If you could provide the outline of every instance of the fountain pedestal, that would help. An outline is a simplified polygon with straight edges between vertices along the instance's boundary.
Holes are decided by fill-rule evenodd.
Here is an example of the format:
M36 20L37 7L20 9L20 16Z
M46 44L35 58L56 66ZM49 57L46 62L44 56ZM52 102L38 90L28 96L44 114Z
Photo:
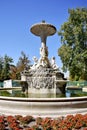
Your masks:
M25 71L25 73L22 73L26 76L26 80L28 83L28 89L29 93L37 93L37 94L39 93L42 94L40 93L44 94L45 92L45 94L49 93L48 94L65 93L65 88L66 80L64 80L64 76L60 71L59 73L58 69L46 68L42 66L40 66L36 69L30 69L29 71Z
M27 71L23 72L22 75L24 75L26 78L27 83L28 81L28 89L29 93L54 93L52 94L60 93L64 93L65 91L65 85L64 74L60 72L58 67L55 62L55 57L52 57L51 62L48 58L48 47L46 45L46 41L47 37L52 35L56 33L56 29L53 25L49 24L48 24L44 21L41 22L43 23L36 24L31 27L30 31L37 36L39 36L41 39L41 41L40 56L39 61L35 56L34 59L34 63L32 67Z

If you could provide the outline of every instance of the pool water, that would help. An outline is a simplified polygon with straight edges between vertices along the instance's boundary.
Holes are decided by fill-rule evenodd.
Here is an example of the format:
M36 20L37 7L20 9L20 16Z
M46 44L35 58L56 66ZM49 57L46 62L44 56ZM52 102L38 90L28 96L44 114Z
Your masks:
M0 96L14 97L18 97L27 98L57 98L70 97L76 97L83 96L87 96L87 92L83 92L79 90L77 91L72 91L66 90L66 93L64 94L37 94L25 93L20 90L0 90Z

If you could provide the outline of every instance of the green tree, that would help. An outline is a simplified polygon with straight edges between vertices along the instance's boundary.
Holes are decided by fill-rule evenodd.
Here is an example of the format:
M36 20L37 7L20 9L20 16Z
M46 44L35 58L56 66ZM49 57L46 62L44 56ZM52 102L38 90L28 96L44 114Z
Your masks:
M73 80L81 80L79 79L87 80L87 8L79 8L75 9L70 9L68 10L69 14L69 16L68 21L63 24L60 29L58 33L59 36L61 36L61 41L62 45L58 50L58 54L60 57L62 61L63 65L63 70L66 71L68 70L70 73L70 78Z
M2 81L2 75L3 63L3 57L0 57L0 81Z
M1 79L4 80L10 79L11 71L10 70L10 66L13 61L14 60L10 57L6 55L5 55L3 59L3 65L1 75Z

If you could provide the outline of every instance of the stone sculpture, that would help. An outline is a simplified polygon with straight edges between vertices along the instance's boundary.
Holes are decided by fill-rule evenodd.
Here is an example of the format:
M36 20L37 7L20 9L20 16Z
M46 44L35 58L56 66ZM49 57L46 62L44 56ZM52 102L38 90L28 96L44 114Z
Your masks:
M48 55L49 54L48 51L48 47L46 45L46 41L48 36L51 36L55 34L56 33L56 29L55 26L52 25L45 22L45 21L41 21L43 22L36 24L31 27L30 31L35 35L40 37L41 39L40 57L38 60L35 56L33 58L34 62L33 66L27 71L22 73L22 75L26 76L26 80L28 83L28 91L31 93L61 93L65 91L65 87L64 86L65 82L63 82L64 80L64 74L60 72L58 66L57 66L55 61L55 57L52 57L51 61L49 60ZM61 83L62 80L62 85Z

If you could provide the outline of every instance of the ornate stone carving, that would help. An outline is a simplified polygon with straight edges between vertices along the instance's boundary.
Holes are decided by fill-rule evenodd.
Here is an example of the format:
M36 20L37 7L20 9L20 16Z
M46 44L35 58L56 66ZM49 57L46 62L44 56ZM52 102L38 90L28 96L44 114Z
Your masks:
M30 88L34 88L38 89L42 88L46 88L51 89L49 88L54 88L54 83L55 79L52 77L28 77L27 81L28 79L28 82L29 86L30 84Z

